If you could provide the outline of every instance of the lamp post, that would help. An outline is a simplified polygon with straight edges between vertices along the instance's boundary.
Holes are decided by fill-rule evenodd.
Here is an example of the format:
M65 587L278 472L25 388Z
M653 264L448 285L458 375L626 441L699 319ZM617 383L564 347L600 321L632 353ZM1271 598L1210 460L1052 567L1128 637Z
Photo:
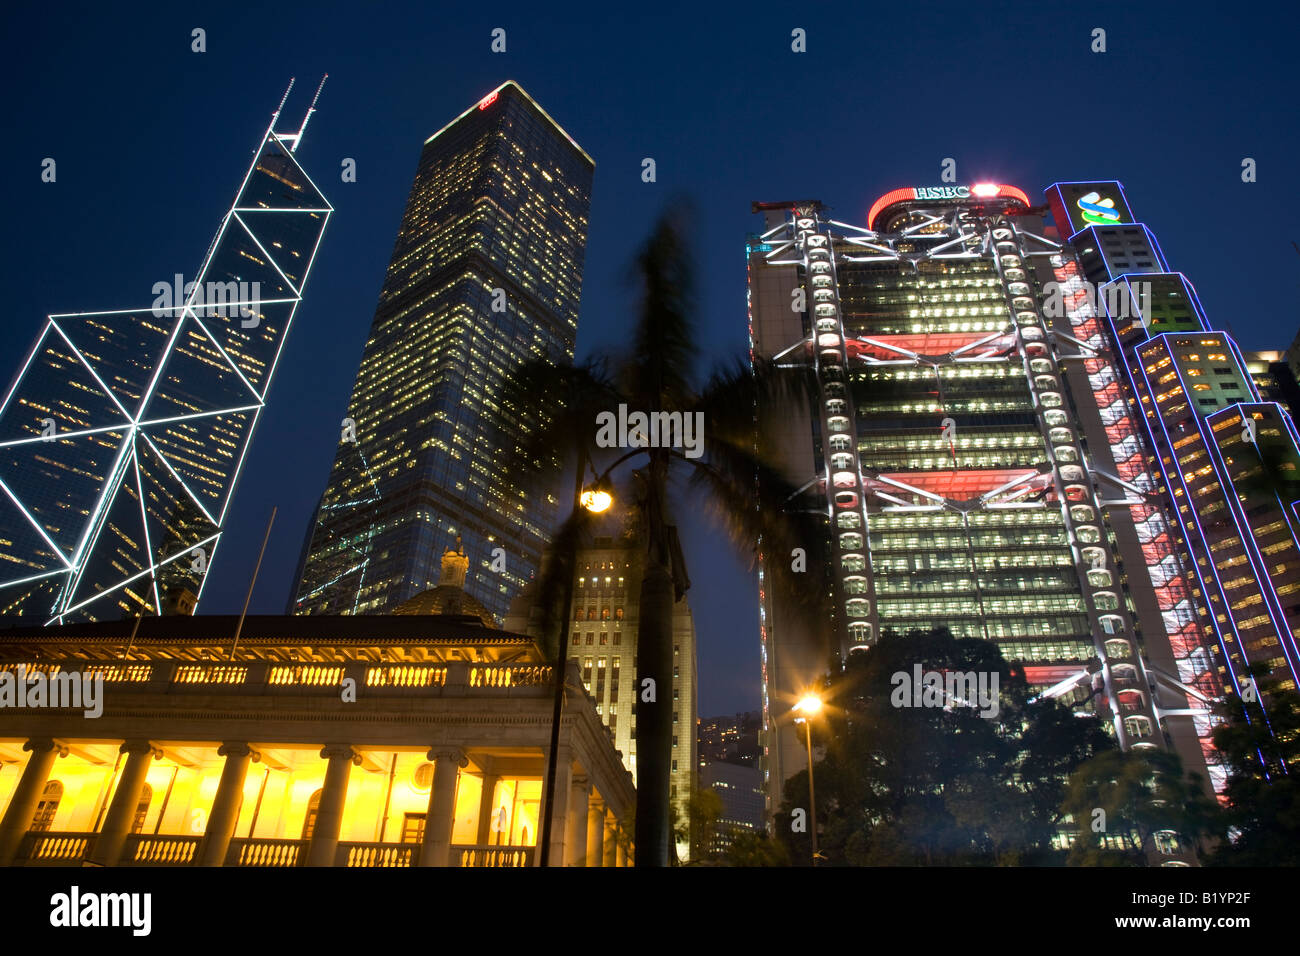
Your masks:
M556 662L555 683L550 744L547 761L547 770L542 803L544 815L539 846L540 866L549 866L553 816L553 797L557 772L559 736L567 671L567 654L576 567L576 546L569 560L570 566L566 575ZM604 513L614 502L604 475L591 486L584 488L583 480L588 461L585 453L580 453L576 470L573 515L581 508L595 514Z
M549 865L552 813L549 805L555 782L560 718L562 713L569 628L576 567L576 549L575 545L564 590L551 736L543 801L545 817L542 823L541 866ZM580 508L597 515L606 511L614 504L610 476L617 467L637 455L652 455L651 467L655 465L654 452L669 456L684 457L678 452L667 449L650 450L636 446L610 464L590 485L584 486L581 480L589 464L585 451L580 453L575 478L574 515ZM674 582L673 559L666 545L660 487L651 481L639 497L639 506L649 514L645 531L649 542L660 544L657 554L663 561L666 586L672 587ZM672 671L672 636L664 640L652 640L644 633L644 620L638 641L638 687L643 684L641 676L647 669L658 676L657 681ZM662 740L666 755L668 739L667 709L662 716L664 727L652 726L650 716L638 721L639 739L644 738L637 757L648 756L654 740ZM638 831L657 832L647 821L654 819L652 800L638 801ZM652 851L637 854L638 865L654 865ZM667 761L661 761L664 776L662 789L665 800L668 794ZM639 762L639 780L649 776L646 765ZM650 840L638 840L638 849L653 848ZM648 661L658 649L660 660ZM643 599L646 585L643 579Z
M811 718L822 708L822 701L816 694L809 692L794 706L793 710L802 713L805 726L808 757L810 819L810 825L812 856L812 865L816 867L819 855L818 849L814 781L813 756L811 737Z

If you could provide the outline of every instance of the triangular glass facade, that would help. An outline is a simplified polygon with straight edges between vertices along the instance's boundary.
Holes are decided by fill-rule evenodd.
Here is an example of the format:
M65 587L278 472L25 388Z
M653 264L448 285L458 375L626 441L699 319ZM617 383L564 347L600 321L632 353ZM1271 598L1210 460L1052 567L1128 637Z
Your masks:
M192 285L180 278L148 308L100 313L51 315L0 408L0 618L30 617L53 623L120 618L137 613L161 613L167 593L183 588L199 596L217 544L239 471L331 209L287 146L299 137L267 131L243 185Z

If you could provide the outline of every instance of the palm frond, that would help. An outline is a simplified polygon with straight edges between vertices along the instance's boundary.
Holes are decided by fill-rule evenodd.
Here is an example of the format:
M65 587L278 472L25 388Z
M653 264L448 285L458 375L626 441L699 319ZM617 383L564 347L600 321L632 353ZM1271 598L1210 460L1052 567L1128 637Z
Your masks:
M693 464L689 487L705 497L708 514L728 535L739 550L755 561L760 547L768 559L765 564L772 589L807 613L829 617L830 609L825 603L823 544L826 538L824 503L814 489L799 489L749 450L706 435L704 457ZM803 549L806 571L794 570L792 557L796 549Z
M705 434L716 440L741 448L752 448L759 459L771 460L775 449L770 432L778 419L771 414L760 418L758 408L773 409L786 407L813 408L817 393L816 373L809 366L782 366L765 359L755 359L750 363L739 359L717 365L691 409L703 413Z
M544 481L556 475L570 454L590 447L595 437L597 413L615 407L622 399L610 379L603 359L593 359L579 365L559 365L538 358L520 365L504 381L498 393L497 412L493 417L493 429L498 438L498 467L521 483Z
M677 410L685 407L690 401L697 347L693 317L695 308L692 258L685 238L690 217L689 206L679 200L660 217L649 239L634 260L630 277L637 287L640 305L637 323L631 339L632 352L622 364L617 377L622 390L643 410Z

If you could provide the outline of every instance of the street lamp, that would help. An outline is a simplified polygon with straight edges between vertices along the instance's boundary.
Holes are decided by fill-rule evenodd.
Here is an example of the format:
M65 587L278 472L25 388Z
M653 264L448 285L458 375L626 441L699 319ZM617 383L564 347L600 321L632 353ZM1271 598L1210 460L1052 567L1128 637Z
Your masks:
M601 514L608 510L613 502L613 497L607 487L607 482L600 481L593 485L585 487L581 492L579 499L581 506L593 514Z
M822 709L823 702L815 693L809 692L794 706L793 711L802 713L805 726L808 757L810 820L812 855L812 865L816 867L819 856L817 838L813 761L813 753L811 739L811 718Z
M655 744L662 744L664 758L647 767L648 761L638 761L644 797L661 781L664 810L660 814L658 803L651 799L639 800L637 865L655 865L657 843L655 838L660 831L667 832L668 758L669 725L657 726L648 719L638 721L640 757L655 753ZM549 865L553 813L551 807L555 785L559 731L565 691L565 675L576 563L571 556L564 589L552 719L551 742L543 794L544 820L542 824L541 866ZM614 461L587 486L582 480L587 471L595 472L584 449L580 450L575 477L574 516L581 510L597 515L607 511L613 504L613 488L610 476L617 467L637 455L654 454L684 458L681 453L671 449L648 450L642 447L634 447ZM645 669L662 676L672 671L671 635L650 638L644 631L645 620L643 603L642 628L638 638L638 687ZM662 503L643 490L636 504L651 517L646 518L648 548L659 542L658 556L663 560L669 586L676 580L671 550L665 543ZM657 652L667 657L654 666ZM649 837L640 839L643 828Z
M822 706L822 700L815 694L809 693L799 701L793 709L801 712L808 716L812 716L819 712Z
M550 742L542 804L543 817L539 844L540 866L549 866L553 817L554 788L556 784L559 732L564 700L570 620L572 608L576 562L571 562L566 575L555 669L555 685ZM601 514L609 509L613 502L612 487L608 477L610 470L631 455L624 455L590 485L583 486L583 478L588 469L595 473L584 450L580 450L575 475L575 515L579 507L593 514Z

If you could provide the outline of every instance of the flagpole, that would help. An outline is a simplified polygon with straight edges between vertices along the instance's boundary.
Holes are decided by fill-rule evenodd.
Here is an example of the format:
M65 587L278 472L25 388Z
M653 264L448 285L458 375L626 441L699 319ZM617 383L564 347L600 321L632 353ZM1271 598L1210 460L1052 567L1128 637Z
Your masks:
M260 553L251 578L244 606L240 616L230 654L228 659L233 660L254 588L260 569L276 514L278 509L273 506Z

